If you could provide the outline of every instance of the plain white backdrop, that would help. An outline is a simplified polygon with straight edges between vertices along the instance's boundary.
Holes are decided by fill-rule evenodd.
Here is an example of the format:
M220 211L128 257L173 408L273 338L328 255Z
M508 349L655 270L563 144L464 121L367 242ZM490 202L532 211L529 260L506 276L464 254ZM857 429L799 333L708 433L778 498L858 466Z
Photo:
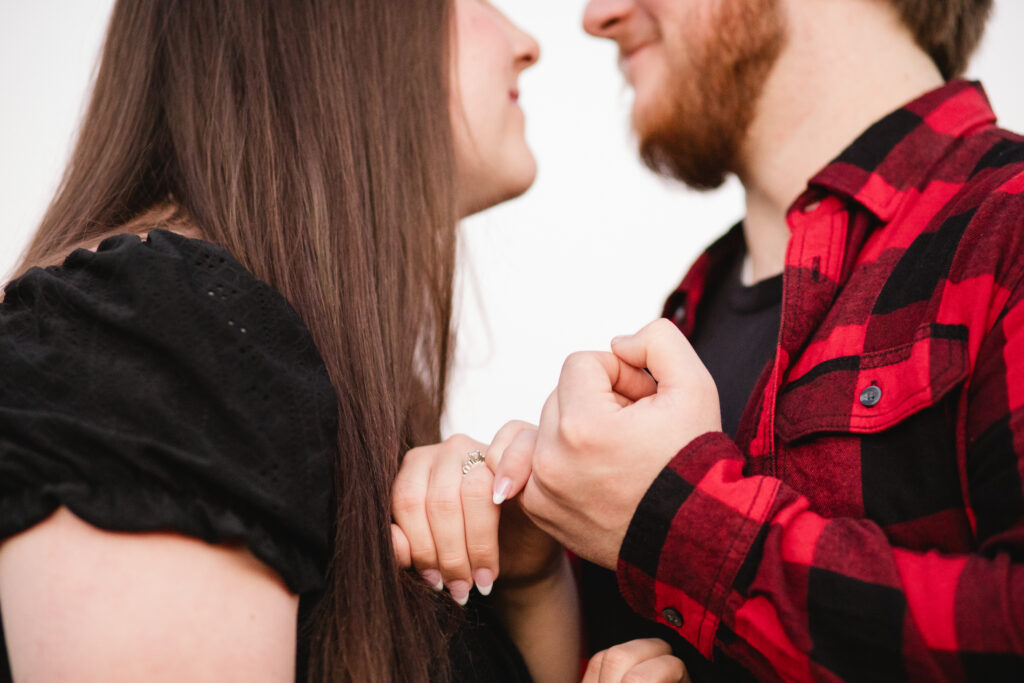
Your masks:
M651 175L636 160L635 143L628 129L630 94L617 70L615 46L586 36L579 27L585 0L493 0L496 4L540 41L542 61L521 78L521 102L527 116L528 137L541 167L537 182L527 196L464 221L456 365L452 379L446 432L462 431L485 441L509 418L536 420L543 402L557 380L563 358L574 349L606 348L611 336L633 331L659 315L663 299L703 247L742 216L742 193L735 180L713 193L696 193ZM112 0L0 0L0 278L10 271L56 187L84 103ZM969 75L982 80L1004 127L1024 131L1024 99L1021 76L1024 4L1017 0L996 0L996 12Z

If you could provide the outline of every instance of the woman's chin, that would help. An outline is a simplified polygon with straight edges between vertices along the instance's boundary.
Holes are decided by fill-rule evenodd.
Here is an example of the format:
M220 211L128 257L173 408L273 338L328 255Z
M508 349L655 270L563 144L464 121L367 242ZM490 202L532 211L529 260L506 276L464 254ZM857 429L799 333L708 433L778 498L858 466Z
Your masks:
M502 183L495 183L487 189L477 187L478 191L460 201L460 216L464 218L523 195L533 184L537 175L537 166L531 155L530 164L523 164L514 175L506 172Z

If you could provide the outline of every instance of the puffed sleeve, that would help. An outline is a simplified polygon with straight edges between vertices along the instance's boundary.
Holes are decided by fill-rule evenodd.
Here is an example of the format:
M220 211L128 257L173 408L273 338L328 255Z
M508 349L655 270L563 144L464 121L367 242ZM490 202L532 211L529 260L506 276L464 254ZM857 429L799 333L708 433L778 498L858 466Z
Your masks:
M75 250L60 267L34 268L8 286L0 310L0 540L32 527L62 505L99 529L129 532L170 531L213 543L243 545L278 573L293 592L302 593L321 588L328 555L329 512L332 498L331 452L336 446L337 400L311 336L288 302L217 246L164 231L153 231L145 241L128 234L106 239L95 252Z

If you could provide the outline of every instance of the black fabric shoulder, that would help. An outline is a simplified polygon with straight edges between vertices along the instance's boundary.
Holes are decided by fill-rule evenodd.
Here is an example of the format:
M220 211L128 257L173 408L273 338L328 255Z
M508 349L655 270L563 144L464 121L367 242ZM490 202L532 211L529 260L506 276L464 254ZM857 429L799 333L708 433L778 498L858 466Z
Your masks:
M285 299L216 245L163 231L153 231L146 241L128 234L109 238L94 252L78 249L60 267L34 268L8 286L0 310L0 540L32 527L62 505L98 528L127 532L173 531L214 543L242 544L279 573L290 589L300 594L322 587L327 557L332 478L330 464L336 438L337 402L325 368L307 329Z

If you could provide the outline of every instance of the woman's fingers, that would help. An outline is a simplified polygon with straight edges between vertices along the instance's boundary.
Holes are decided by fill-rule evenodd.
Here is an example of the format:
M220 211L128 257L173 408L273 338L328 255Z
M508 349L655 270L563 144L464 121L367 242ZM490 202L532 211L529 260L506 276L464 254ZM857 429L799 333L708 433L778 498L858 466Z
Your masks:
M412 566L411 552L409 542L405 534L397 524L391 523L391 533L394 552L398 565L403 568L408 568Z
M464 516L465 536L465 545L472 574L472 579L481 594L488 595L499 572L499 558L498 531L501 509L492 502L493 475L485 465L473 465L462 477L461 484L462 507Z
M536 427L520 431L506 449L504 453L501 475L508 483L494 489L506 493L505 498L513 497L520 492L528 480L532 471L534 451L537 443L538 433ZM493 500L494 504L503 502L497 494Z
M445 585L457 603L466 604L474 582L482 594L488 594L499 573L499 527L501 508L493 503L493 475L477 451L484 451L484 445L462 436L455 436L440 444L414 449L405 456L394 486L392 540L397 561L403 566L413 565L433 587L441 590ZM502 438L513 454L522 449L535 435L535 428L524 422L504 429Z
M410 450L404 458L393 488L392 509L393 518L408 542L411 562L429 584L437 590L443 589L442 575L438 568L437 556L432 531L427 517L426 500L433 462L443 444Z
M602 650L597 653L589 660L587 668L580 683L600 683L600 674L606 650Z
M690 679L684 664L679 658L671 655L664 655L638 663L626 673L630 677L625 683L639 682L648 683L690 683Z
M514 421L507 424L499 430L487 451L487 465L494 472L493 503L498 505L519 493L529 478L532 468L533 451L537 437L537 426L521 421Z
M462 453L453 450L435 461L429 477L426 500L426 514L436 551L437 565L444 583L448 588L453 599L461 605L466 605L472 583L472 575L467 549L461 487L462 481L461 469L469 451Z
M600 683L619 683L629 671L642 662L671 653L671 649L665 641L653 638L629 640L607 650L601 664Z
M520 432L524 430L536 428L533 424L519 420L513 420L508 422L500 428L493 438L490 445L486 448L486 463L491 472L497 473L504 451Z
M598 653L591 659L583 679L583 683L682 683L688 680L686 670L681 660L671 655L671 649L665 641L654 638L628 641Z

